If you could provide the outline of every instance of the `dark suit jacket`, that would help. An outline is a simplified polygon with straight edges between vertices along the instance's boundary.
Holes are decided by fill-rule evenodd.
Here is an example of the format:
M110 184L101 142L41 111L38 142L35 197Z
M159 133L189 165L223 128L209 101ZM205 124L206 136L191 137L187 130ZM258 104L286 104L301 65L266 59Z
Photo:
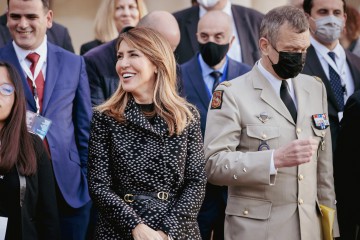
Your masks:
M86 175L88 152L88 143L90 123L92 114L89 85L83 58L48 42L47 45L47 68L45 82L42 115L52 121L50 128L46 136L49 146L55 175L57 183L64 198L69 205L74 208L79 208L89 201L88 189ZM0 59L8 62L12 64L16 67L22 78L27 104L27 109L36 112L36 106L33 95L27 82L26 77L17 57L12 43L8 42L6 46L0 49Z
M260 53L258 48L259 32L260 26L263 16L263 14L255 10L237 5L231 4L232 12L240 41L243 62L251 66L260 58ZM196 35L199 18L199 6L195 6L176 12L173 14L177 20L180 29L181 39L179 44L175 51L176 58L178 63L181 64L189 60L199 49Z
M55 22L53 22L52 28L48 29L47 32L47 37L48 41L65 49L69 51L74 53L74 48L73 48L71 39L67 28ZM0 32L1 30L0 37L0 47L3 47L7 42L11 40L11 36L9 31L6 25L7 23L7 18L6 14L4 14L0 16L0 25L4 27L0 27Z
M196 106L200 113L201 128L202 134L204 137L208 107L210 103L210 99L207 88L203 80L201 67L198 61L198 54L197 54L186 63L180 65L183 85L183 90L182 94L188 101ZM251 67L245 64L240 63L230 58L229 59L227 70L227 74L226 79L231 80L251 70Z
M103 44L104 43L99 40L96 39L85 43L81 45L80 50L80 55L83 55L90 50L94 48Z
M84 55L89 82L91 91L91 102L94 107L102 103L110 97L116 90L118 86L119 82L119 77L117 73L115 68L117 60L117 43L118 39L117 38L92 49Z
M311 45L307 50L305 65L302 73L314 76L320 77L324 83L326 88L328 101L328 111L331 131L333 151L335 150L340 124L339 125L338 114L339 108L336 102L335 96L333 92L331 87L330 82L325 73L318 58L314 47ZM351 73L353 78L355 87L355 91L360 89L360 58L350 52L346 50L347 62L350 68Z
M357 91L349 98L345 106L343 118L341 122L341 128L338 136L337 147L334 156L334 172L335 188L337 200L337 211L341 238L342 240L355 239L356 225L360 225L360 199L359 194L353 192L357 190L349 190L349 186L360 183L360 164L358 151L359 145L357 138L360 134L360 126L359 122L360 116L360 91ZM357 239L360 239L359 235Z

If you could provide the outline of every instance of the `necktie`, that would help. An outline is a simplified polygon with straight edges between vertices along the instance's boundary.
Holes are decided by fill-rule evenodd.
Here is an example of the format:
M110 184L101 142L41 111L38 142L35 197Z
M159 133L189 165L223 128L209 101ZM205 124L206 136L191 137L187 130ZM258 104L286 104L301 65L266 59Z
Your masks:
M222 76L222 73L218 71L214 71L209 74L214 78L214 82L212 90L213 93L214 91L219 84L220 80Z
M297 111L294 103L292 98L289 93L288 88L288 82L287 84L286 80L282 80L280 91L280 96L285 105L288 109L295 123L296 123L297 117Z
M330 64L329 63L329 68L330 84L333 91L335 95L336 100L339 106L340 111L343 111L344 105L344 93L340 77L336 71L332 68ZM335 57L335 53L333 52L328 52L328 54L334 62L336 65Z
M27 78L28 83L32 92L34 96L34 98L37 97L39 104L39 111L41 114L42 108L43 99L44 87L44 78L42 72L41 70L35 80L35 82L36 88L34 88L32 80L28 77ZM35 69L40 57L41 56L36 53L32 53L28 54L26 58L31 62L30 69L30 70L34 77L34 75ZM47 150L49 156L50 158L50 150L47 138L45 138L43 142Z
M36 87L33 86L33 83L29 77L27 79L31 90L34 95L34 96L38 98L39 104L40 109L39 110L41 114L42 108L43 99L44 91L44 78L41 70L35 80L35 83ZM26 58L31 62L30 70L34 77L34 75L35 69L40 57L41 56L36 53L35 52L33 53L28 54Z

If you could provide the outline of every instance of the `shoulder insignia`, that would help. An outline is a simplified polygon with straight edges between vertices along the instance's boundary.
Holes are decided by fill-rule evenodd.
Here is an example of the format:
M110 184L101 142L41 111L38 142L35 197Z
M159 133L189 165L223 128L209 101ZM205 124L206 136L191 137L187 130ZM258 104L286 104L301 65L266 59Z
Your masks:
M209 109L221 109L222 105L223 97L223 91L221 90L216 90L213 92L211 104L211 108Z
M317 76L313 76L315 79L321 82L322 82L321 78Z
M231 86L231 83L228 81L224 81L219 84L222 85L223 85L227 87Z

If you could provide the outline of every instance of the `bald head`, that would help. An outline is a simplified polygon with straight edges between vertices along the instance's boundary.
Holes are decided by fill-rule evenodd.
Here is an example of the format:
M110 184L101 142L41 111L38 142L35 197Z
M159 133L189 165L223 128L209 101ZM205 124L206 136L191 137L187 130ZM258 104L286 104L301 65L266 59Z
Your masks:
M203 17L201 17L198 23L197 38L200 43L205 43L210 41L215 42L219 44L229 43L233 39L232 21L230 16L222 11L216 10L212 11L208 11ZM219 41L221 36L222 40L220 43Z
M137 26L140 27L145 27L153 29L159 32L164 37L168 40L174 52L180 41L180 32L178 24L174 16L170 13L166 11L152 11L139 20L140 21Z

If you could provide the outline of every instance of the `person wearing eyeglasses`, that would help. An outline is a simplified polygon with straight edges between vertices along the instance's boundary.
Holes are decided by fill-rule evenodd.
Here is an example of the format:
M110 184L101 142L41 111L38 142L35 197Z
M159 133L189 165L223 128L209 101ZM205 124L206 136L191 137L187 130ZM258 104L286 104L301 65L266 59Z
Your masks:
M27 131L26 120L26 103L22 85L21 79L15 68L11 65L5 62L0 61L0 239L27 239L31 240L40 239L59 239L59 223L56 200L54 176L50 161L42 140L38 136Z

